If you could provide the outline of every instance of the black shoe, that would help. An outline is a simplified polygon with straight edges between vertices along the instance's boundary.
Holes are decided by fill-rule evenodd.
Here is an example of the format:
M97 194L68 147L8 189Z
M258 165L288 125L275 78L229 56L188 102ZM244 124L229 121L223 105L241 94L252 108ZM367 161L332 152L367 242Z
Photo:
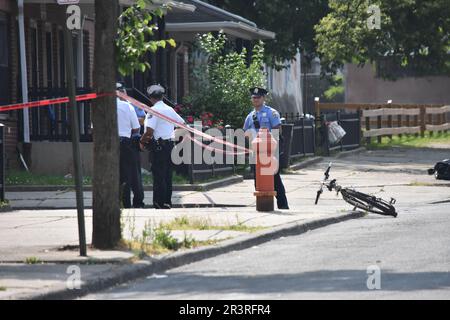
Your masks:
M278 209L283 210L289 210L289 206L285 205L287 206L278 206Z
M162 206L156 203L153 204L155 205L153 205L155 209L171 209L171 206L168 204L166 204L162 205Z
M145 208L145 203L141 202L143 203L138 204L134 204L133 207L136 208Z

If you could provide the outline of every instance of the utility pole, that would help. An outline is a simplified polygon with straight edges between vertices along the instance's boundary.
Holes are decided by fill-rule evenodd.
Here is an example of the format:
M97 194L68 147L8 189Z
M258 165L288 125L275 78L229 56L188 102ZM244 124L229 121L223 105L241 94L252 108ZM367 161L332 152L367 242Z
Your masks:
M65 57L67 77L67 83L69 102L68 104L71 123L71 132L73 155L74 171L74 175L76 191L77 212L79 240L80 256L87 256L86 247L85 222L84 215L84 208L82 178L82 172L80 150L79 141L80 139L78 113L76 107L76 93L74 67L73 44L72 34L68 27L65 30Z

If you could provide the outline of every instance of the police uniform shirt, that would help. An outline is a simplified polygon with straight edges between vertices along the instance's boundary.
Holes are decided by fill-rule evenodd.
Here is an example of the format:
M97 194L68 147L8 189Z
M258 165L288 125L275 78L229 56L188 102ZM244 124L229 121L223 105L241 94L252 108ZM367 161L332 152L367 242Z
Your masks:
M246 131L252 129L258 131L255 127L253 118L255 113L260 125L260 128L266 128L270 131L275 127L279 126L281 123L280 114L274 109L267 105L263 105L259 111L253 110L247 117L245 121L243 129Z
M171 123L158 117L148 113L145 120L145 127L154 129L154 137L157 141L160 138L164 140L168 140L176 138L174 132L175 126ZM162 101L158 101L151 109L163 115L176 121L181 123L185 123L184 119L176 113L174 109L167 105Z
M138 118L145 118L146 116L146 114L144 110L140 108L133 105L131 106L133 106Z
M117 99L117 105L118 125L119 137L131 138L131 133L132 129L140 129L140 125L135 111L132 105L125 101Z

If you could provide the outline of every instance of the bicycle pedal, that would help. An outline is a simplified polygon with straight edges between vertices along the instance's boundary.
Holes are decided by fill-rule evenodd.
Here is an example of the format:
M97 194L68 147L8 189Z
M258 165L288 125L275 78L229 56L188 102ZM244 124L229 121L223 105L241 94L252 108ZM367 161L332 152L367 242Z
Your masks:
M393 205L396 203L396 199L392 198L391 199L390 204Z

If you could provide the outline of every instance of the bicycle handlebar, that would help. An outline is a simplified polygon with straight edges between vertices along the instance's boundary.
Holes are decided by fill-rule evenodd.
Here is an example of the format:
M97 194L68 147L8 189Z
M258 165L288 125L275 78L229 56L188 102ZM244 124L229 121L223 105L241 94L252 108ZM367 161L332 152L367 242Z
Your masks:
M324 181L328 180L329 176L329 171L330 173L332 163L330 162L327 169L324 174L325 178Z
M330 174L329 174L331 169L332 163L330 162L324 174L324 179L319 190L317 192L315 203L315 205L317 205L321 194L323 193L323 187L326 186L329 188L329 186L327 186L325 182L329 179Z
M317 191L316 199L315 201L315 205L317 205L321 194L323 193L323 190L321 189Z

